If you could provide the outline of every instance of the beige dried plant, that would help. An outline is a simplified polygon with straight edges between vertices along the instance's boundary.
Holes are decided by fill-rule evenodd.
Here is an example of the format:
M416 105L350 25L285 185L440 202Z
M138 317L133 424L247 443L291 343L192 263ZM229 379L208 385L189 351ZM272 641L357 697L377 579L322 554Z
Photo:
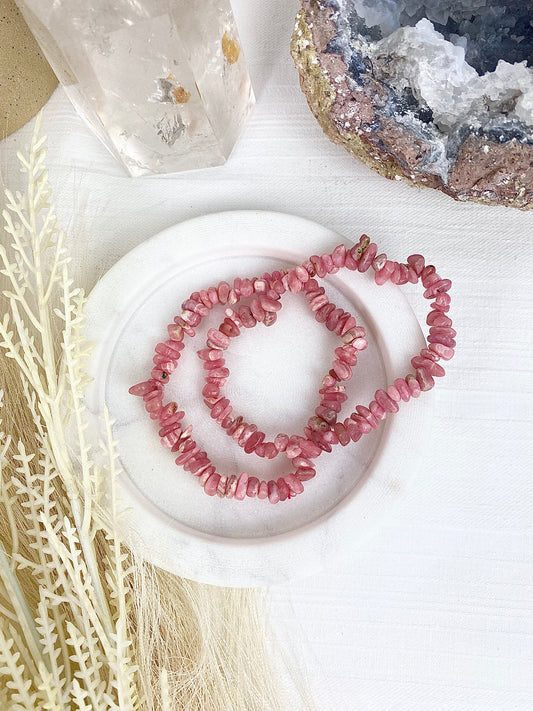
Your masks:
M28 156L18 155L28 181L26 194L5 192L4 229L0 243L0 263L7 287L0 298L6 313L0 321L1 411L0 446L0 711L136 711L261 711L288 708L280 699L280 684L271 666L265 631L264 600L257 591L216 588L177 578L139 559L121 542L117 530L117 507L114 484L117 474L117 455L110 418L106 416L105 458L93 457L87 438L83 391L86 384L85 363L90 352L83 336L84 295L71 281L63 233L57 229L45 164L46 148L37 121Z

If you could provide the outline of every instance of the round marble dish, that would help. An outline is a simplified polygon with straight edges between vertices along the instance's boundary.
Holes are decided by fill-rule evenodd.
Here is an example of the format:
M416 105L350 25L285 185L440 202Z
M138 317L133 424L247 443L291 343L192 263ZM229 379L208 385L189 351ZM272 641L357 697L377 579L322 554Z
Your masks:
M194 291L240 276L252 277L273 269L298 264L311 254L330 250L343 239L325 227L294 216L267 212L241 211L206 215L175 226L148 240L121 259L94 288L87 304L87 337L95 345L89 366L93 380L86 397L95 444L101 435L104 402L114 420L113 431L118 442L121 468L119 495L125 512L122 521L124 539L145 558L170 571L203 582L227 586L264 586L313 572L334 555L356 551L366 533L404 489L417 463L417 449L431 412L431 393L405 405L372 434L317 460L317 474L300 497L274 505L258 500L239 501L207 497L193 476L174 465L174 456L160 445L157 426L144 412L141 400L128 394L129 386L149 377L154 346L166 337L166 327L180 311L181 303ZM233 340L226 358L231 373L226 389L236 412L274 437L278 432L300 433L317 404L320 381L329 369L338 339L314 319L302 296L286 294L277 322L269 329L259 324ZM358 403L368 404L376 390L410 371L410 359L424 344L422 329L398 286L376 287L371 275L342 271L323 282L332 301L357 315L369 333L369 348L363 352L348 385L345 412L351 412ZM215 308L193 340L189 339L180 364L167 387L167 400L175 399L185 411L187 422L193 424L195 440L206 450L219 471L227 473L246 471L261 477L277 478L291 469L284 454L269 462L244 453L211 418L202 399L203 369L195 352L204 346L207 328L218 325L225 315Z

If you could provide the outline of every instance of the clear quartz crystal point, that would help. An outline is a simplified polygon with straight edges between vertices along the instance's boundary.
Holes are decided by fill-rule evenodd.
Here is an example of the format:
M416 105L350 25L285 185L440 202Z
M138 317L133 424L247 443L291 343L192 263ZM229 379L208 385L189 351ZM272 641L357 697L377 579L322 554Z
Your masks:
M219 165L227 159L254 103L254 96L229 0L80 0L16 0L27 22L74 105L104 143L132 175L172 172Z

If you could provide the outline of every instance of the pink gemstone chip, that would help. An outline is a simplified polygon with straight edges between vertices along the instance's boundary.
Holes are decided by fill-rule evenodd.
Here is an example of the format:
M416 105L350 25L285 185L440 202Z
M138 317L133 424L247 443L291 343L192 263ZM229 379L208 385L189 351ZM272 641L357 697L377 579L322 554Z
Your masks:
M226 491L225 495L228 499L234 498L237 486L238 481L236 475L231 475L228 480L226 487Z
M264 499L268 498L268 483L265 481L261 481L259 487L257 497L260 499Z
M239 476L235 492L235 498L238 500L242 500L246 497L249 475L245 472Z
M258 478L254 477L250 477L248 481L247 490L247 497L253 498L257 496L259 488L260 483Z
M279 501L284 501L290 497L290 491L289 487L287 483L283 477L282 477L277 480L277 484L279 496Z
M370 243L359 261L358 268L358 272L365 272L369 269L377 254L377 245L374 243Z
M276 481L270 480L268 483L268 497L271 504L277 504L280 500L278 487Z
M283 478L293 494L300 494L304 492L304 487L301 480L293 473L289 473Z
M129 388L129 393L136 396L142 396L152 392L156 390L156 383L152 380L139 383Z
M215 472L210 475L205 484L204 487L205 492L210 496L214 496L217 492L221 476Z

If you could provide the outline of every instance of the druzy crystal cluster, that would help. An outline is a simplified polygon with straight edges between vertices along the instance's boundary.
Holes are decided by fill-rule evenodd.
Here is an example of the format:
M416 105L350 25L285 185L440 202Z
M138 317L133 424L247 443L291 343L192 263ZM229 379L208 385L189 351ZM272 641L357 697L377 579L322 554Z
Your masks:
M17 0L27 21L70 98L101 139L132 175L171 172L220 164L228 157L254 101L252 90L229 0L169 0L165 2L156 0L86 0Z
M528 207L533 204L533 17L530 3L510 2L503 5L489 0L462 0L458 2L404 0L303 0L291 47L310 105L328 135L389 177L441 189L456 198Z

